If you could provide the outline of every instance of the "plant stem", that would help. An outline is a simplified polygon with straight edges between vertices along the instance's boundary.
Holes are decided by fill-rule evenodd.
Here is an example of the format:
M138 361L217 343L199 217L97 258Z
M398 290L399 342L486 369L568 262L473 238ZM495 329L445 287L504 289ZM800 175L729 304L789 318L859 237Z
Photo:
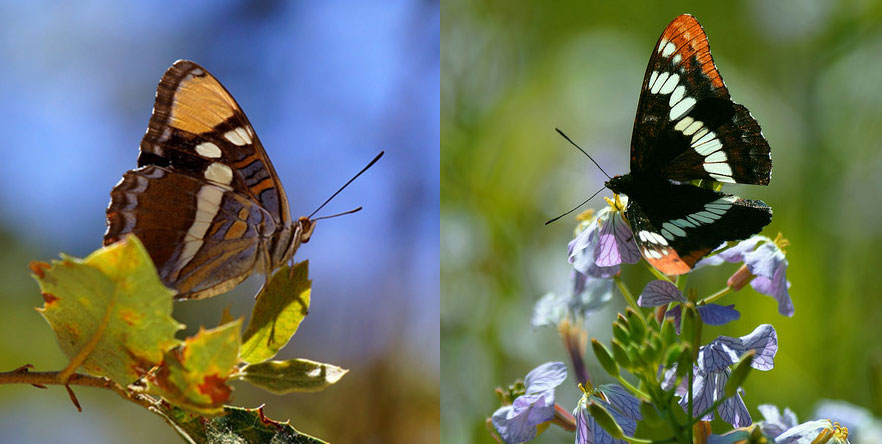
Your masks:
M705 298L700 303L709 303L714 301L733 291L733 289L728 286Z
M73 392L69 389L72 385L98 388L110 390L126 400L141 406L158 415L177 431L179 427L161 411L159 401L147 395L129 391L107 378L75 373L68 375L65 382L61 381L62 371L35 372L28 371L33 367L29 364L8 372L0 372L0 385L9 384L28 384L43 388L48 385L61 385L67 387L69 393ZM76 404L75 397L72 396L72 400Z
M636 395L641 398L648 401L652 399L650 396L637 388L626 380L620 375L618 374L617 379L623 386L627 388L631 391Z
M621 279L619 275L614 276L614 280L627 302L637 313L642 313L634 298L632 294L625 284Z

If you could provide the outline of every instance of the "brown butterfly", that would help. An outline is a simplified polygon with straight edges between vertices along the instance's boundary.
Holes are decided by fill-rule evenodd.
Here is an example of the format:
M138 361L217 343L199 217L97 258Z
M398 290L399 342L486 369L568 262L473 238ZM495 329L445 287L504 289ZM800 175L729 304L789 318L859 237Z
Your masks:
M317 221L310 216L292 220L286 194L264 149L247 118L232 96L215 77L194 62L182 60L174 63L163 76L157 89L155 105L147 131L141 143L137 169L127 171L111 193L104 244L114 243L131 232L141 240L154 262L164 285L177 290L177 299L193 299L210 297L230 290L256 270L267 275L290 260L301 244L308 242Z

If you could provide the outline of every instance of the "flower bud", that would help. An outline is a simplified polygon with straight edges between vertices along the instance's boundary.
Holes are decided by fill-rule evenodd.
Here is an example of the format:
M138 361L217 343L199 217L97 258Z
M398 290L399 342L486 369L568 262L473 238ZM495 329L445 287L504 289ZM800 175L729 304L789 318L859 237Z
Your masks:
M629 307L626 311L626 317L630 326L630 331L632 339L636 342L641 342L645 337L647 329L644 317Z
M613 439L624 439L624 433L620 426L616 422L610 413L601 405L591 400L588 405L588 409L590 414L594 419L596 423L602 427Z
M727 285L735 291L737 291L741 289L751 281L755 277L749 270L746 265L742 265L727 281Z
M613 338L611 342L612 350L613 355L617 363L623 368L629 369L632 368L633 364L621 342L614 338Z
M618 366L607 348L593 337L591 343L595 354L602 367L612 376L619 376L619 371Z
M612 325L613 335L614 337L623 343L630 343L630 334L627 328L623 324L615 321Z

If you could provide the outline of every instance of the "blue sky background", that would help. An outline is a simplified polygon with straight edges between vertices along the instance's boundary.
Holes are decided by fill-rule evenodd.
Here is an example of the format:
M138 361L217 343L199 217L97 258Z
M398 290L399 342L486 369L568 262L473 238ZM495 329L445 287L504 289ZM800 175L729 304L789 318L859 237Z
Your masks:
M387 155L322 211L325 215L363 205L362 213L319 223L311 242L298 251L297 260L309 258L314 300L309 316L282 357L305 357L347 366L353 384L369 372L377 378L359 384L416 384L437 405L439 370L439 2L402 0L381 2L333 1L288 2L280 1L0 2L0 152L3 160L0 178L0 247L6 248L3 275L9 277L3 308L23 315L0 332L9 336L14 328L33 329L34 337L0 349L0 362L10 369L29 361L44 371L64 366L47 324L30 308L41 303L35 282L27 283L27 260L49 260L61 252L83 257L100 246L110 191L125 170L135 168L139 142L147 126L158 80L175 59L187 58L204 66L230 90L251 120L287 190L294 218L310 212L382 149ZM62 392L42 393L0 388L0 432L16 430L21 441L52 441L62 435L68 443L119 439L95 410L124 403L101 395L101 406L77 416ZM222 307L232 304L234 315L247 315L262 276L215 300L177 304L175 316L189 324L215 325ZM315 409L292 420L301 429L342 443L348 435L321 420L336 413ZM30 414L26 406L60 415L58 424L77 428L77 432L20 427ZM359 386L341 384L327 392L358 406ZM321 404L323 393L303 398L272 398L276 404ZM437 430L437 416L414 422L414 430ZM389 386L382 389L406 400L407 389ZM236 400L251 401L247 389L239 386ZM400 439L386 431L372 431L389 442ZM150 417L149 430L163 427ZM289 413L280 406L276 417Z

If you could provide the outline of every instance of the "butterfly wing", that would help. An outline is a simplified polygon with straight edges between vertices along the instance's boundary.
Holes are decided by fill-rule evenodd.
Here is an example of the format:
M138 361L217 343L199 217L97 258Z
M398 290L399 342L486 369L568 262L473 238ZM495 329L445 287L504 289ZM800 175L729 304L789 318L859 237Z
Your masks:
M274 227L271 216L246 196L231 191L226 188L160 167L149 166L126 172L120 182L111 193L111 203L107 213L108 228L104 244L114 243L128 233L135 234L146 247L164 284L178 291L177 297L186 299L209 297L227 291L249 276L254 269L263 267L265 257L260 230Z
M758 124L745 107L733 102L711 55L707 37L697 20L690 15L681 15L673 20L663 32L652 53L644 78L632 135L631 158L631 172L657 175L679 181L707 179L723 182L765 185L769 183L771 172L770 150Z
M726 241L743 239L760 232L771 220L772 210L761 201L749 200L703 188L661 180L653 184L646 184L636 196L631 196L625 215L630 223L639 249L648 262L665 274L676 275L690 271L696 262Z
M294 230L285 193L265 152L247 118L229 92L208 72L193 62L179 60L163 76L157 89L156 100L147 131L141 143L138 169L127 172L111 193L111 202L107 210L107 230L104 240L105 245L115 242L128 233L133 233L141 239L151 256L164 283L178 291L177 298L203 298L227 291L249 276L255 268L268 272L286 257Z

